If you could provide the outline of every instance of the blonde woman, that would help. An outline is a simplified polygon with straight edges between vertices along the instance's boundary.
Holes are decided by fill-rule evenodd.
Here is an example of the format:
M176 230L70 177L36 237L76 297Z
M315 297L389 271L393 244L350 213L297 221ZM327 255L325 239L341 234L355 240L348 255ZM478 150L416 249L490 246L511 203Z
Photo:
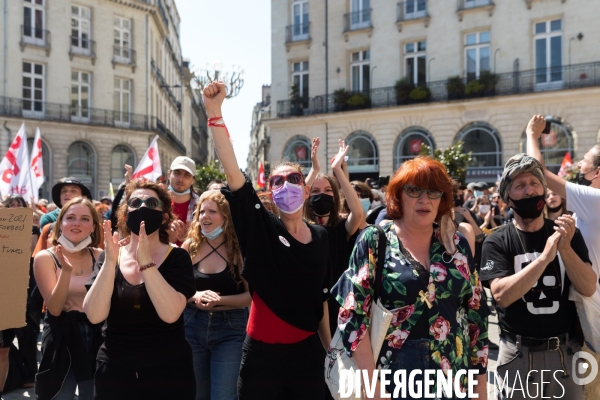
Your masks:
M91 323L84 313L83 303L86 293L85 284L91 276L95 262L102 250L98 248L101 237L101 221L92 203L88 198L76 197L63 205L50 238L54 247L39 252L34 258L34 273L37 284L45 302L46 312L42 337L42 355L39 371L36 377L35 391L38 399L73 399L78 386L79 399L92 399L94 393L93 378L96 365L95 358L101 343L101 325Z
M237 383L248 316L247 306L252 302L246 285L241 276L241 269L243 262L232 221L228 202L220 191L212 190L203 193L200 198L188 236L182 247L189 251L193 265L193 271L196 284L196 294L189 300L184 312L185 331L186 337L192 348L196 383L196 400L237 400Z

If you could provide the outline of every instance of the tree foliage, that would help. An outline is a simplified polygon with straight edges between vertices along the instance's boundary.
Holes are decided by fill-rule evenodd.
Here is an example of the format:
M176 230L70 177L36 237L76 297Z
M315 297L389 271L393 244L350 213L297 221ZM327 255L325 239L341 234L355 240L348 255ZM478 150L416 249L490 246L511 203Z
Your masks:
M472 159L472 152L465 153L463 149L463 142L460 141L444 150L437 149L432 152L430 147L423 143L421 148L420 155L429 156L445 165L448 173L451 177L460 180L463 184L466 180L467 169Z
M220 166L217 161L213 161L212 163L204 165L197 166L195 179L197 187L203 192L205 191L207 187L210 182L216 179L226 180L226 177L224 173L220 171Z

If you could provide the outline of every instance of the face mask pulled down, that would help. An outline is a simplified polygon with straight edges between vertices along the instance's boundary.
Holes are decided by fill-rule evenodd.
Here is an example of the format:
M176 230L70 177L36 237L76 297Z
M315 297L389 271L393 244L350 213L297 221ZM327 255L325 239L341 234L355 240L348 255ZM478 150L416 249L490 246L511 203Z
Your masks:
M293 214L302 208L304 201L304 195L303 186L300 185L290 184L287 180L283 186L272 191L274 202L281 212L288 214Z
M139 236L140 230L140 225L142 221L145 222L145 229L146 235L150 235L159 229L163 222L163 211L152 209L144 206L132 211L128 211L126 222L127 226L132 233Z
M57 241L64 249L71 253L78 252L89 246L92 242L91 236L88 236L83 240L77 244L75 244L68 239L62 234L61 234Z
M513 204L512 208L514 209L515 213L519 215L522 219L533 219L537 218L542 214L545 204L545 197L546 196L542 195L526 198L518 200L510 199Z
M202 235L206 237L206 238L210 240L214 240L220 236L223 232L223 230L222 226L219 226L212 231L210 232L205 232L204 229L201 229Z

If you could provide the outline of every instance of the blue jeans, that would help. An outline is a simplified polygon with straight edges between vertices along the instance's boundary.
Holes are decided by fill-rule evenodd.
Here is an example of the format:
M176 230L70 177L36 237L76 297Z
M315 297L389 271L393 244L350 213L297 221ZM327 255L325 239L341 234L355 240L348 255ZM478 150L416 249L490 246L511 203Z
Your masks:
M61 389L54 399L59 400L73 400L75 397L75 393L77 387L78 389L78 399L83 400L92 400L94 397L94 381L93 379L77 383L75 377L73 370L69 368L69 371L64 381Z
M195 305L188 305L184 311L184 319L185 335L192 348L194 370L196 381L196 400L237 400L237 384L242 354L242 349L248 317L248 312L247 308L224 311L214 311L210 312L198 309Z
M386 386L386 391L391 394L392 398L414 399L410 395L407 383L406 393L406 397L402 397L402 390L400 389L397 397L393 396L396 385L394 383L393 376L396 371L402 370L406 370L406 381L412 371L417 369L424 373L424 370L430 368L429 344L429 339L420 339L416 340L408 340L403 344L401 349L392 351L390 367L391 373L387 378L392 382ZM422 384L423 382L423 375L417 375L415 382L420 378Z

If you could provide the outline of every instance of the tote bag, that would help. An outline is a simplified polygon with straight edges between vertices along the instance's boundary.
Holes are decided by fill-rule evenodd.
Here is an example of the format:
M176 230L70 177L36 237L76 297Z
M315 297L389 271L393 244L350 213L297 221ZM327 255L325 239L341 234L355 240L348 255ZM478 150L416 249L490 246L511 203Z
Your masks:
M343 347L343 342L339 328L338 328L333 336L332 341L328 349L325 361L325 379L332 396L336 400L341 400L340 393L348 393L351 386L350 399L364 399L362 389L359 394L355 392L355 386L349 378L340 381L340 371L344 370L349 372L351 376L355 376L356 365L353 359L349 357ZM371 348L375 363L377 363L377 359L393 316L393 314L381 305L380 293L381 291L385 254L387 239L385 233L379 225L373 225L379 230L379 236L377 258L375 274L375 285L374 298L377 301L372 302L370 314L370 325L368 329L371 342Z

